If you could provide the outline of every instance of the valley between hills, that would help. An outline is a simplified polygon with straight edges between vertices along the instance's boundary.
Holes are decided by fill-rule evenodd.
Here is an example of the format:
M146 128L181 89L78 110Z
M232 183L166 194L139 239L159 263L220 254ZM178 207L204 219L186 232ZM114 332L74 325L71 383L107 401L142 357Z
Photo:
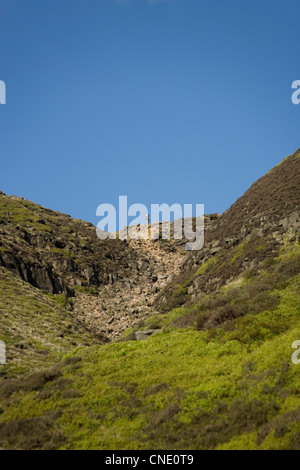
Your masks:
M124 449L128 450L153 449L300 449L300 366L291 361L293 341L300 340L300 149L286 158L258 180L225 213L205 215L205 242L202 251L185 252L185 240L118 240L98 240L94 225L45 208L22 198L0 193L0 339L6 343L6 365L0 365L0 449Z

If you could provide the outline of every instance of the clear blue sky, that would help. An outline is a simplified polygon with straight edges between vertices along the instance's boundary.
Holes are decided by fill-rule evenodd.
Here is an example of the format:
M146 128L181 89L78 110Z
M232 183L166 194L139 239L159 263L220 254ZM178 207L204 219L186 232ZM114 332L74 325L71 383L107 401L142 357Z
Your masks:
M7 84L7 105L0 105L0 189L6 193L22 196L48 207L97 224L96 207L102 203L117 203L118 195L127 195L130 203L205 203L205 213L223 212L259 177L300 146L300 107L291 103L291 83L300 78L299 0L33 0L0 0L0 78Z

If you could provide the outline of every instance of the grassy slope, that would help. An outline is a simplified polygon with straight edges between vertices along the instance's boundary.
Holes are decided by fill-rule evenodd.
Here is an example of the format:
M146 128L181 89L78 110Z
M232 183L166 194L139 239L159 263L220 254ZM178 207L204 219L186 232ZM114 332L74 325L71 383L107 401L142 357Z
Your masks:
M73 350L77 345L91 344L95 342L82 326L77 322L68 306L64 295L53 296L33 287L5 269L0 266L0 313L1 317L0 332L0 339L6 343L7 349L7 366L0 366L2 374L12 375L21 372L29 372L39 367L55 363L61 355Z
M164 322L165 330L144 342L127 342L98 346L78 348L73 354L54 368L43 373L35 373L21 381L10 379L0 384L0 446L7 448L49 448L106 449L171 448L210 449L214 448L257 449L299 449L300 435L300 367L291 363L292 343L300 339L299 304L300 275L295 269L300 251L298 242L284 246L272 265L272 271L266 266L249 278L243 278L221 292L228 307L228 291L235 289L234 301L238 288L242 293L241 298L249 298L253 287L265 282L268 295L276 297L276 302L268 303L268 309L248 311L223 325L199 331L194 328L176 329L170 320L187 314L183 307L157 319ZM195 323L204 314L210 299L197 305ZM284 274L279 284L273 274L277 272ZM289 271L285 266L293 266Z

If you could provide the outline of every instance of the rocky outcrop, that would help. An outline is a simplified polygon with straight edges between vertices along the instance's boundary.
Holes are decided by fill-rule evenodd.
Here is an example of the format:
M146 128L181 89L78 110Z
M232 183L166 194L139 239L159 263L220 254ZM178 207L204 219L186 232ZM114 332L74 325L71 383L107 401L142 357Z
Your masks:
M79 220L72 219L67 215L52 211L22 199L0 194L0 234L1 238L0 247L0 265L18 275L24 280L45 291L56 294L64 292L68 295L74 295L76 288L97 288L103 285L113 285L117 280L137 278L139 271L147 269L148 259L142 260L140 254L133 249L129 244L121 240L99 240L96 235L96 230L93 225Z
M135 332L135 336L136 340L140 341L142 340L146 340L151 336L154 334L163 331L160 329L150 329L146 330L138 331Z
M115 279L111 277L108 285L99 286L96 294L92 296L88 294L78 292L76 296L75 310L78 316L85 321L88 325L98 329L99 333L103 334L111 339L118 338L127 328L136 327L150 314L155 312L154 302L159 293L179 272L186 255L184 247L185 240L137 240L129 238L128 245L140 258L128 259L128 266L133 273L132 277ZM132 231L144 231L149 229L145 226L131 227Z

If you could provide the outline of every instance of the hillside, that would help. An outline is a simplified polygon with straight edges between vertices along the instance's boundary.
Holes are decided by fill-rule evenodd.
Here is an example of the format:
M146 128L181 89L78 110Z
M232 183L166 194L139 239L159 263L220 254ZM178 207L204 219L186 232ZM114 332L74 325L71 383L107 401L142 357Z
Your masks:
M1 340L5 342L8 351L6 373L10 374L24 371L28 372L43 365L51 364L59 359L61 355L71 351L75 347L81 345L102 344L108 339L91 330L87 330L86 326L74 314L70 306L63 295L54 296L41 291L24 282L4 268L0 267L0 313L1 317L0 332Z
M297 241L299 236L300 222L300 149L253 184L249 190L240 198L223 214L219 217L206 233L204 249L190 254L185 260L179 277L162 292L157 300L157 308L161 311L167 311L171 308L194 302L209 292L216 292L222 287L231 283L246 271L253 274L259 270L259 265L269 259L276 258L288 235L292 241Z
M261 178L223 214L207 216L204 250L186 255L178 241L99 241L90 225L25 201L1 194L0 304L1 334L8 346L8 364L2 367L0 382L0 448L9 449L300 449L300 366L291 363L292 343L300 338L300 252L299 239L300 217L300 153L299 149ZM155 331L146 341L137 341L136 331Z

